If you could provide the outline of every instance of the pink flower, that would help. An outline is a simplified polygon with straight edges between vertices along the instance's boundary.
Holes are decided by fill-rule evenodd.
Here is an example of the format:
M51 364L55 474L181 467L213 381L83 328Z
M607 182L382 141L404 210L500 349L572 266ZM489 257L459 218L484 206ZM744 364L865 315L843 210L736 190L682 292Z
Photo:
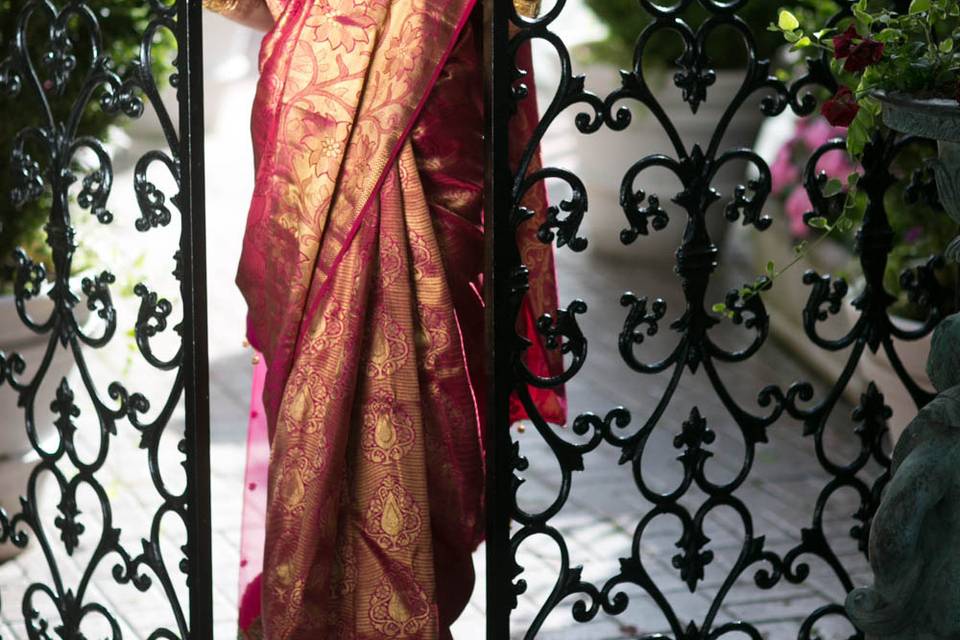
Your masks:
M832 127L823 117L813 117L806 121L808 124L799 135L808 149L814 151L834 138L842 138L845 134L844 130L837 127Z
M791 194L785 204L785 211L789 225L790 233L797 238L804 238L808 236L810 231L808 226L804 223L804 214L812 210L812 204L805 189L798 187Z
M853 165L849 162L847 153L844 150L838 149L826 153L820 158L817 165L817 170L825 172L829 179L838 179L845 183L847 178L854 170Z
M792 144L788 143L780 149L774 162L771 167L772 187L772 191L774 195L781 196L789 189L794 187L800 182L800 170L793 161L792 152Z
M915 226L905 231L904 236L904 242L908 245L913 245L922 237L924 230L923 226Z

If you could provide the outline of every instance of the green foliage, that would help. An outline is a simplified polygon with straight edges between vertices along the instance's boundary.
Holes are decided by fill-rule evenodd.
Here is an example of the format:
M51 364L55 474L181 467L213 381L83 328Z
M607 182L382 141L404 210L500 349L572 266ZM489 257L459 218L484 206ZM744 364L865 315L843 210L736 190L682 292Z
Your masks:
M892 312L904 317L920 320L925 319L925 311L909 300L900 283L900 276L906 270L924 263L929 256L942 254L957 232L957 226L943 210L932 205L928 196L909 193L908 187L915 172L927 172L927 184L932 185L933 175L928 163L937 156L935 145L930 144L924 147L911 147L900 153L892 169L898 180L887 193L884 202L889 222L894 233L894 246L889 256L885 276L885 288L897 298ZM937 276L943 286L952 291L958 291L958 265L949 263ZM941 310L945 315L957 311L956 301L951 298L948 307Z
M771 288L778 279L797 265L816 247L829 239L834 238L850 231L854 225L852 218L858 210L857 196L858 192L856 188L860 175L852 172L847 178L845 203L842 211L833 222L822 216L813 217L806 221L808 226L821 232L814 240L797 245L794 258L785 266L779 267L772 261L767 262L764 275L758 276L753 283L743 286L739 291L739 297L745 303L754 297ZM711 310L732 319L736 313L725 303L715 303ZM835 196L844 190L844 184L837 180ZM827 184L828 189L833 190L835 186Z
M852 87L859 109L847 132L847 150L856 160L881 126L881 105L874 95L878 91L907 93L917 97L960 98L960 4L955 0L912 0L907 8L903 0L859 0L852 8L853 17L827 28L828 21L841 10L834 0L800 0L788 9L781 9L767 30L781 34L793 51L800 51L804 57L826 56L842 86ZM925 262L927 256L942 253L956 233L956 224L934 206L934 198L911 192L907 186L916 172L927 171L935 149L911 150L899 154L894 168L898 181L886 192L884 206L895 237L885 273L885 288L895 296L894 313L922 320L926 310L918 308L901 288L901 273ZM821 232L815 240L802 242L796 249L796 258L781 269L769 262L763 275L737 292L744 303L772 286L775 280L802 260L818 244L832 238L853 245L852 230L860 226L864 195L858 191L858 174L852 174L848 180L846 203L837 220L814 216L806 223ZM856 31L844 46L868 45L883 54L849 68L851 52L840 53L835 38L853 27ZM936 275L948 290L957 290L958 265L951 265ZM724 302L713 305L713 311L734 319L737 313ZM832 181L824 187L824 196L837 196L844 186ZM957 311L954 303L941 313Z
M916 320L925 320L928 310L911 301L901 282L901 274L925 263L930 256L942 254L957 232L956 225L941 209L936 197L930 161L937 157L935 144L909 146L900 153L891 169L896 181L885 194L884 207L894 238L894 246L889 255L884 276L884 288L896 298L891 311L898 316ZM824 195L837 195L845 189L847 193L843 212L833 220L818 216L807 220L808 226L820 232L813 240L804 240L795 245L795 258L782 267L771 261L766 264L764 275L758 276L754 282L741 288L739 295L744 302L773 286L777 279L803 261L817 245L827 241L838 242L847 246L852 253L856 244L856 232L861 226L866 207L866 194L857 189L860 174L849 175L846 187L838 180L831 180L823 189ZM940 284L948 290L955 291L960 283L960 266L950 263L936 274ZM850 281L858 279L863 273L858 258L853 258L844 275ZM735 313L724 303L717 303L711 309L731 319ZM957 300L950 299L940 313L947 315L957 311ZM908 186L913 183L926 188L913 190Z
M907 14L897 14L888 10L874 9L865 0L861 0L855 8L858 27L885 45L884 59L876 65L867 69L858 87L858 95L867 95L871 90L880 89L890 92L904 92L919 96L953 97L957 95L957 83L960 76L960 48L956 45L960 36L960 5L954 0L914 0Z
M828 17L839 8L832 0L815 0L795 9L782 9L768 29L780 33L794 48L808 54L823 51L829 56L834 73L841 83L852 88L861 108L849 129L848 148L852 156L860 156L869 140L880 125L880 104L873 96L875 92L904 93L921 98L960 98L960 4L955 0L912 0L906 12L896 12L894 5L904 3L876 0L860 0L851 8L854 16L833 27L825 28ZM859 41L868 40L882 44L882 57L864 68L851 71L845 67L845 61L837 58L833 38L851 26L855 27Z
M606 40L591 45L588 50L595 58L625 67L632 65L638 35L654 21L635 0L586 0L586 4L608 28L610 34ZM762 57L772 56L782 40L776 35L765 31L765 27L776 17L776 5L768 0L750 0L737 13L757 37L758 55ZM718 68L738 68L746 65L746 50L740 36L729 27L720 27L707 43L707 51L713 64ZM683 45L679 35L665 28L652 38L644 53L644 60L657 67L672 68L675 62L683 53ZM694 28L704 23L711 15L696 1L684 14L683 19Z
M40 103L25 78L24 85L19 95L13 98L0 96L0 111L4 116L0 121L0 289L8 279L10 258L15 248L22 247L35 259L48 263L48 251L43 230L52 200L48 188L41 198L18 209L10 202L9 195L12 189L11 144L17 133L25 128L44 124ZM149 21L149 5L143 0L95 0L87 4L99 15L104 54L110 58L116 71L123 77L130 63L139 59L142 36ZM70 34L78 64L60 96L51 91L47 94L55 117L60 121L65 119L79 96L85 75L92 65L87 45L90 35L85 26L76 20L71 23ZM105 114L98 103L99 92L95 92L81 119L78 134L105 140L109 126L121 124L125 117ZM176 44L173 34L164 29L159 31L153 47L154 76L161 82L170 76ZM22 0L0 0L0 59L9 55ZM49 23L38 11L30 23L27 38L33 60L39 61L49 48ZM45 171L46 156L41 149L31 153ZM47 69L35 61L41 84L48 79Z

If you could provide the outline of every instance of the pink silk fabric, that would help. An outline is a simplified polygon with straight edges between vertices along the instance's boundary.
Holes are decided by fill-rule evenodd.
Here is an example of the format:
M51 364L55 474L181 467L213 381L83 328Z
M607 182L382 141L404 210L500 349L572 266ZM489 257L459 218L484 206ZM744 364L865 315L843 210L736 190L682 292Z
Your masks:
M437 9L456 19L437 29L447 40L431 41L425 32L411 36L411 47L443 46L412 65L378 51L375 20L407 5L378 0L371 6L339 3L332 14L344 30L308 31L317 5L299 0L272 3L278 26L265 39L261 56L262 77L252 119L258 178L238 281L250 306L248 336L265 357L255 370L251 406L242 537L240 627L242 636L301 640L338 627L337 638L447 638L449 625L468 600L473 580L469 554L483 535L482 437L485 403L483 298L483 86L478 22L472 2ZM384 409L383 390L405 385L377 349L406 348L403 333L417 334L418 378L424 389L422 422L407 420L396 431L432 451L423 476L410 477L410 467L378 489L381 498L411 505L409 495L428 496L432 560L409 569L392 554L422 532L405 516L393 531L373 533L385 552L368 551L371 522L360 523L359 538L348 531L363 489L363 466L354 467L367 415ZM325 226L309 231L299 199L294 204L282 188L296 169L296 137L288 153L281 112L291 83L286 74L336 63L360 92L353 123L342 131L348 148L326 202ZM538 375L555 375L563 369L559 351L547 349L535 328L536 318L557 308L552 248L535 238L546 211L546 194L541 184L523 202L538 215L517 232L521 255L531 271L531 289L521 311L518 328L532 342L524 361ZM365 138L364 82L382 69L413 76L398 83L397 93L414 86L404 109L397 109L376 143ZM378 301L381 297L407 300L401 289L438 273L446 275L438 298L417 291L416 314L427 329L401 325L393 338ZM380 569L386 573L372 596L370 620L361 621L349 602L343 611L330 611L342 598L310 602L311 594L334 588L345 594ZM345 344L331 342L348 321L358 344L372 339L373 351L347 351L344 373L333 376L323 359ZM566 422L566 405L562 390L531 390L540 415L557 425ZM534 99L521 102L513 137L515 161L538 118ZM308 414L299 398L308 391L312 398L336 394L339 413ZM342 135L333 119L301 106L303 126ZM371 396L360 386L348 396L344 384L364 372L377 374L381 390ZM309 36L341 53L335 60L313 59L303 40ZM391 265L390 246L409 243L409 264ZM431 223L425 228L415 220L417 199L424 201ZM335 548L313 550L304 561L303 542L316 539ZM290 246L280 232L298 225L300 247ZM442 370L422 341L444 346ZM526 413L514 397L510 407L513 420L524 419ZM359 561L364 571L350 583L344 572ZM299 571L310 578L311 584L284 583ZM396 267L411 280L388 278L384 269ZM392 418L420 409L397 404ZM369 331L387 331L385 337L361 336L366 322ZM347 308L356 308L357 317L328 315ZM364 562L351 558L355 548L372 555ZM365 164L351 161L353 152L369 154ZM356 307L368 288L371 308ZM520 63L530 69L529 50L521 52ZM301 220L285 222L290 206ZM422 610L417 597L436 601ZM362 186L372 180L376 186L368 196ZM408 203L394 214L398 195ZM309 154L339 149L331 143ZM470 461L474 450L482 454L478 465ZM368 78L350 75L351 64ZM344 102L358 97L344 92Z

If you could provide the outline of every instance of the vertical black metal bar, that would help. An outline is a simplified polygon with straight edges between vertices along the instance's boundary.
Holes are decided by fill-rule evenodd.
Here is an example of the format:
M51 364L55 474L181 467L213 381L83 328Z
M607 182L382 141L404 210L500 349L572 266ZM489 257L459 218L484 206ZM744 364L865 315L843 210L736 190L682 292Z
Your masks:
M179 76L181 191L183 219L181 245L181 284L185 316L183 342L184 346L186 449L188 476L188 542L190 601L190 637L194 640L213 639L210 480L209 375L207 340L204 183L202 40L202 8L200 0L178 0L179 50L178 54Z
M509 270L516 254L515 237L510 212L512 202L508 128L510 115L510 56L508 50L508 30L509 0L483 0L484 28L486 169L485 174L485 237L486 243L485 288L487 335L488 405L486 421L487 488L486 615L488 640L501 640L508 637L511 605L511 557L509 536L511 472L509 402L512 385L511 351L515 324L509 298Z

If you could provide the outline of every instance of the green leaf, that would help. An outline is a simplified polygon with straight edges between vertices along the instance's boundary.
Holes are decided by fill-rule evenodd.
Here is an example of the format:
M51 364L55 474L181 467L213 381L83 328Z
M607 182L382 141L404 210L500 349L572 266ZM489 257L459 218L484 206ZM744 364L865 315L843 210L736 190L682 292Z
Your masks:
M776 273L776 267L775 262L771 260L767 262L765 272L771 277L775 277Z
M847 138L847 148L849 153L856 158L861 157L867 144L870 140L876 125L876 120L874 115L870 108L861 108L855 119L848 129Z
M800 23L794 14L787 10L781 10L779 14L778 22L778 26L782 31L791 32L799 28Z
M929 11L931 7L931 0L913 0L909 8L909 14L915 14L923 12Z
M901 30L888 27L880 31L874 38L880 42L889 43L893 42L901 38L903 34Z
M844 233L850 231L854 225L853 221L845 217L841 217L836 221L835 225L838 230Z
M870 13L868 9L855 6L853 10L853 13L858 23L858 31L864 32L868 32L870 26L874 21L874 16Z
M713 305L712 309L715 313L724 314L727 310L726 304L722 303L717 303Z
M954 40L949 38L944 40L940 43L939 48L940 52L945 53L949 53L953 51L954 47Z
M838 179L830 179L823 189L823 195L828 198L836 196L843 192L844 184Z
M829 221L824 217L818 216L810 219L807 224L811 227L817 229L829 229Z

